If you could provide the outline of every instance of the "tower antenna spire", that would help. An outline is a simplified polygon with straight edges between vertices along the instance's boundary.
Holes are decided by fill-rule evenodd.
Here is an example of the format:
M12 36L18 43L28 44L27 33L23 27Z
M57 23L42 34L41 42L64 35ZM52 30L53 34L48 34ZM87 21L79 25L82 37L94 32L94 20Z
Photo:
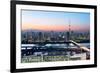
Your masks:
M70 22L71 24L70 19L69 17L69 41L71 37L71 29L70 26L71 28Z

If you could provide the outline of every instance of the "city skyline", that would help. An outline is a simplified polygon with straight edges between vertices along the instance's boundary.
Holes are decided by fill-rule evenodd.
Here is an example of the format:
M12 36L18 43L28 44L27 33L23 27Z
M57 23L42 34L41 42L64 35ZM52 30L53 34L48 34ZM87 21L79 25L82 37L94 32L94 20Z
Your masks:
M71 30L76 31L89 31L90 29L90 14L88 13L84 13L68 12L59 12L43 11L36 11L22 10L22 30L33 30L48 31L65 31L67 30L68 32L69 28L69 23L71 26Z
M90 58L90 15L89 13L69 12L63 12L55 11L57 12L51 11L39 11L25 10L20 11L22 12L22 18L21 16L22 23L21 40L21 63L25 63L44 62L61 61L67 61L84 60L89 60ZM83 32L84 31L86 32Z

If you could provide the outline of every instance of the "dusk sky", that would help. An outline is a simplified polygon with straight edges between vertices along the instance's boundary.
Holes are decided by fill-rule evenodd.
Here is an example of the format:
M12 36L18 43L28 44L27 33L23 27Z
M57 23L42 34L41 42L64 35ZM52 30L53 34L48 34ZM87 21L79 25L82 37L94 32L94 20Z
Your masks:
M26 10L22 10L22 30L36 30L51 31L65 31L69 29L68 27L69 23L71 26L71 30L76 31L89 31L90 29L90 13L80 13L76 12L78 13L74 12L61 12L45 11L34 11Z

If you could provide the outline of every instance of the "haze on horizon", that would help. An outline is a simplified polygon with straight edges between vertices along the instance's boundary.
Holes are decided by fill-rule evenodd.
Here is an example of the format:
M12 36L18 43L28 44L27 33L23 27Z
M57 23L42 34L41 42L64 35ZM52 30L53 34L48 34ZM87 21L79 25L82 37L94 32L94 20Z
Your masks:
M22 10L22 30L34 30L49 31L64 31L69 30L69 23L71 26L71 30L76 31L89 31L90 29L90 14L88 13L70 12L61 12L45 11L38 11Z

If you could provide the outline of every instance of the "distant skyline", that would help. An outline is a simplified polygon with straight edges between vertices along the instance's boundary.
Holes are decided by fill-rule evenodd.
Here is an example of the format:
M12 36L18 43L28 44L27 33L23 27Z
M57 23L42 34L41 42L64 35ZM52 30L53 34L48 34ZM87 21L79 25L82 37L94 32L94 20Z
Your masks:
M22 30L34 30L49 31L65 31L67 30L68 32L69 28L69 23L71 26L71 30L76 31L89 31L90 29L90 13L86 13L72 12L61 12L57 11L59 12L47 11L34 11L26 10L22 10Z

